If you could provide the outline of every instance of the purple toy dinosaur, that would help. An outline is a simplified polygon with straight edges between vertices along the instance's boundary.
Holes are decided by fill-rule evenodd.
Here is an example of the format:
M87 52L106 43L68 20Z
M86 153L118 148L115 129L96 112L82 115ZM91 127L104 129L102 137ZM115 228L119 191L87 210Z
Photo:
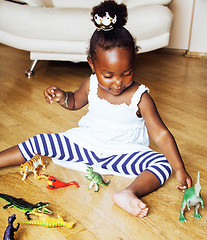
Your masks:
M13 224L16 218L16 215L14 214L8 218L8 225L4 234L4 236L3 240L14 240L14 232L16 232L19 228L19 223L18 223L16 228L13 227Z

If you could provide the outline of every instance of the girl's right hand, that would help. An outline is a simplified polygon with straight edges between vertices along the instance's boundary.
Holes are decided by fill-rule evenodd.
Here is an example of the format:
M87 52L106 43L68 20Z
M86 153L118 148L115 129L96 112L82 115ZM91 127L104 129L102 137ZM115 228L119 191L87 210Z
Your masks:
M46 100L49 104L53 104L53 102L58 102L62 99L65 99L65 92L57 87L53 86L48 88L44 91L44 95Z

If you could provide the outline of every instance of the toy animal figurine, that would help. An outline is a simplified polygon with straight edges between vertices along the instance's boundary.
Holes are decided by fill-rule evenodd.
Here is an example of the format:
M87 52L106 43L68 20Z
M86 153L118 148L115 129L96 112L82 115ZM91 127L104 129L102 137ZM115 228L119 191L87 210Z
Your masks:
M200 174L198 171L198 175L197 182L194 187L189 187L191 188L186 189L184 194L182 204L180 213L180 217L179 221L183 222L183 223L187 221L184 215L184 211L187 205L188 210L190 210L190 206L195 206L194 217L196 219L200 219L203 217L199 214L198 210L201 204L203 209L204 207L204 202L200 194L201 187L199 179L200 179Z
M93 172L93 168L88 166L87 168L88 176L85 176L85 178L86 178L91 181L91 182L88 188L86 189L90 189L94 186L92 185L95 184L95 188L94 192L98 192L99 190L99 185L106 186L110 183L110 180L107 182L104 181L102 176L98 173L97 172Z
M39 225L45 227L51 228L52 227L57 227L64 226L68 228L72 228L74 224L74 222L65 222L62 217L61 218L59 214L58 217L59 218L52 218L48 216L44 216L46 215L43 216L39 219L32 221L23 222L19 222L19 223L24 224Z
M18 231L19 227L20 224L18 223L16 228L13 227L13 224L16 219L16 215L14 214L8 218L8 225L5 231L3 240L14 240L14 232Z
M22 180L25 180L27 176L28 172L32 172L34 173L34 177L37 178L38 176L39 166L40 164L43 168L41 169L45 170L46 168L46 163L44 161L43 157L40 155L35 155L35 156L30 159L30 160L25 162L25 163L20 165L20 174L23 175Z
M56 177L45 175L46 174L41 174L36 178L39 179L43 178L47 179L47 184L48 182L47 188L50 189L55 189L68 186L74 185L79 188L79 186L77 182L73 181L66 183L60 181L55 178Z
M13 206L19 210L25 213L25 217L29 220L31 219L29 216L29 214L34 214L43 213L52 214L52 212L48 209L45 207L49 205L49 203L44 203L40 202L36 204L32 204L26 201L21 198L16 198L12 196L0 193L0 198L1 198L8 202L9 204L4 206L3 208L6 209Z

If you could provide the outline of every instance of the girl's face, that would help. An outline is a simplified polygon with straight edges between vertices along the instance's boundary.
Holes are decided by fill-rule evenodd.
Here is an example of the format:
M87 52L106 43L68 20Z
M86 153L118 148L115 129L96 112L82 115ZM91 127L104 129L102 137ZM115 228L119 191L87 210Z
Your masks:
M90 58L88 60L93 72L95 72L98 79L99 84L101 88L114 95L120 95L125 89L131 85L133 81L134 69L134 62L129 50L122 48L117 47L109 50L103 50L101 49L97 52L95 61L93 63Z

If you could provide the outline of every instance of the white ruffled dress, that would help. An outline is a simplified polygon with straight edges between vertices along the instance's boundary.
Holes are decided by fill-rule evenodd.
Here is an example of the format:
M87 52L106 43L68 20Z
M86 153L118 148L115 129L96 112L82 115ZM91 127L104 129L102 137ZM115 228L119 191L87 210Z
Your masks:
M88 112L78 123L79 127L70 129L62 134L72 142L88 150L95 152L97 156L102 158L117 154L133 153L139 151L150 151L149 147L149 139L146 127L145 122L142 118L137 117L138 105L139 102L143 93L150 90L141 84L132 97L130 105L125 104L115 105L103 99L100 99L97 94L98 88L98 81L95 74L90 76L90 89L88 99L89 103ZM62 161L60 161L53 159L54 162L65 167L68 167L73 169L85 171L86 167L84 164L84 166ZM104 169L98 169L94 168L103 174L115 174Z

